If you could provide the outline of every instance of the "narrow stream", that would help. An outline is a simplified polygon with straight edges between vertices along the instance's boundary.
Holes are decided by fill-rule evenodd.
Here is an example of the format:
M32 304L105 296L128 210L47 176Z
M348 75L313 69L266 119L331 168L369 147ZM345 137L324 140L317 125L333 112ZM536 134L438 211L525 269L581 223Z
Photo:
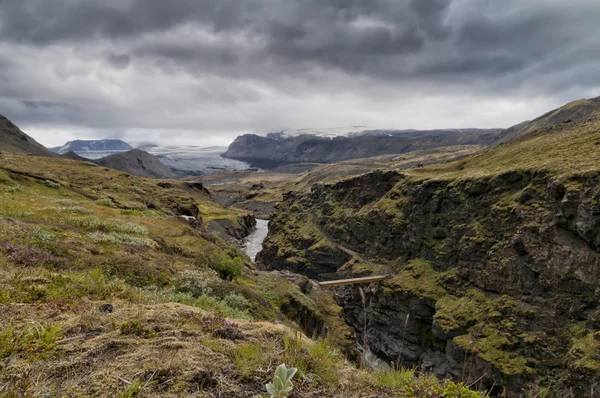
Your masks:
M257 255L262 249L262 245L268 233L268 220L257 219L256 229L247 237L245 242L244 249L245 253L254 261L255 261Z

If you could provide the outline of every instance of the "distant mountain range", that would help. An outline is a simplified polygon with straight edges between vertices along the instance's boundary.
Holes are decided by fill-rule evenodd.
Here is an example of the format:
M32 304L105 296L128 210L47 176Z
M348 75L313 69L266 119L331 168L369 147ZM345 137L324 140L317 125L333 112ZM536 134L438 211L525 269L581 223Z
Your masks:
M344 132L340 129L320 130L312 129L271 133L265 137L252 134L243 135L236 138L223 156L229 158L247 162L256 167L270 168L292 163L332 163L347 160L393 154L399 154L419 150L458 145L477 145L484 146L491 145L502 132L502 129L468 129L408 130L369 130Z
M131 145L121 140L115 139L104 139L100 140L76 140L67 142L64 146L51 148L50 151L60 154L63 154L71 151L81 155L82 153L95 152L119 152L128 151L134 149Z

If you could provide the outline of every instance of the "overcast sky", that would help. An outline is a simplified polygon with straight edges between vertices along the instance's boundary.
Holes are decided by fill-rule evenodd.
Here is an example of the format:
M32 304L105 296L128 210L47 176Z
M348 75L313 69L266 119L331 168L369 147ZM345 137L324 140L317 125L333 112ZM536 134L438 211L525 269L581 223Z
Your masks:
M363 125L375 128L506 127L537 116L570 100L600 95L600 0L155 0L0 0L0 111L44 145L59 145L70 139L122 138L134 142L213 145L230 143L238 134L254 132L259 134L286 129Z

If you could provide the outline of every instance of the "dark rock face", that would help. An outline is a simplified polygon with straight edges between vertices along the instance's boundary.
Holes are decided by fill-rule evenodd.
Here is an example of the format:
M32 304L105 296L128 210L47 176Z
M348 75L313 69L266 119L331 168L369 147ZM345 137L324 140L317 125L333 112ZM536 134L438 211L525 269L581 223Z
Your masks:
M346 319L355 329L358 342L384 360L422 367L444 377L480 382L498 394L505 388L510 397L551 385L551 390L561 397L588 396L593 385L600 385L600 348L591 337L600 323L600 295L597 289L600 273L600 174L558 181L542 172L512 172L490 178L449 181L411 181L397 174L373 173L331 185L316 185L310 195L288 194L273 217L261 261L273 269L288 269L311 276L340 267L350 256L341 248L390 267L394 278L364 288L365 303L357 286L338 289L339 303L344 307ZM323 248L320 257L311 255L318 241ZM407 264L417 260L429 265L410 269ZM298 233L296 223L313 223ZM327 246L322 241L335 241Z
M500 130L465 129L465 130L405 131L370 131L354 136L343 136L332 138L328 138L311 135L303 135L285 138L272 135L265 137L249 134L237 137L223 156L229 158L248 162L254 167L269 169L293 163L329 163L389 154L399 154L419 150L436 148L453 145L486 145L490 142L499 134Z
M55 156L53 153L27 135L8 119L0 114L0 151L29 154L39 156Z
M102 166L120 170L137 176L163 179L168 178L174 178L175 174L171 169L154 156L142 150L137 149L109 156L93 161Z
M224 219L219 219L211 221L208 227L208 233L216 233L227 239L231 239L238 243L242 242L254 229L256 225L256 220L254 216L250 215L244 215L246 216L239 217L237 221L237 225L230 220Z

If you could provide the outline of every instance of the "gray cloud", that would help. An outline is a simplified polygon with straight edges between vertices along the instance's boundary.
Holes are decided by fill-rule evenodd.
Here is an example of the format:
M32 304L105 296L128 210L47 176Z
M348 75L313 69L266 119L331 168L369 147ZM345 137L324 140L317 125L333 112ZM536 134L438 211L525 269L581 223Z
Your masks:
M364 0L104 0L4 0L0 2L0 111L40 136L35 138L54 143L74 134L130 137L150 136L159 140L177 139L198 142L208 137L222 143L243 132L264 132L286 128L362 124L377 127L414 128L472 126L508 126L571 99L600 94L600 40L596 37L600 6L596 0L561 1L557 0Z

